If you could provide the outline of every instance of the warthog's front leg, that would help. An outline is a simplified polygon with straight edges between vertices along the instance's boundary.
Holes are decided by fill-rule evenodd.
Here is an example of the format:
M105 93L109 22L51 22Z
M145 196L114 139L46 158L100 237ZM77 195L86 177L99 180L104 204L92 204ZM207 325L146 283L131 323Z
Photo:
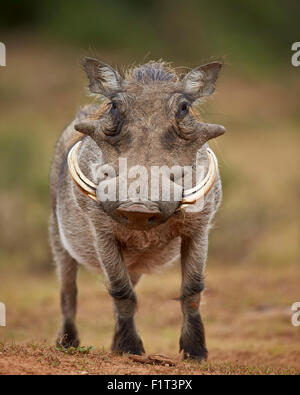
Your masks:
M196 359L200 361L206 360L207 356L204 328L199 310L201 292L204 290L204 282L203 271L207 254L207 230L201 234L201 238L196 240L190 239L184 239L182 242L181 256L182 268L182 274L181 303L183 315L183 323L180 341L180 351L184 351L184 358Z
M76 284L77 270L77 262L69 256L68 252L64 252L65 257L58 266L58 270L61 286L61 301L62 321L62 325L56 341L57 346L61 346L65 348L72 347L79 347L79 341L75 321L77 302L77 288Z
M119 247L113 236L111 237L106 234L99 241L100 249L99 253L101 258L102 265L108 281L108 289L114 303L115 315L116 323L112 346L112 350L121 353L128 353L140 355L144 352L143 344L137 332L135 324L134 316L137 306L137 301L133 286L121 255Z
M77 263L67 252L62 245L59 234L56 216L52 213L50 220L50 237L52 249L57 267L57 272L60 280L61 288L61 301L62 323L56 342L57 346L61 346L66 348L71 347L78 347L79 341L75 321L77 302L77 287L76 283L77 275Z

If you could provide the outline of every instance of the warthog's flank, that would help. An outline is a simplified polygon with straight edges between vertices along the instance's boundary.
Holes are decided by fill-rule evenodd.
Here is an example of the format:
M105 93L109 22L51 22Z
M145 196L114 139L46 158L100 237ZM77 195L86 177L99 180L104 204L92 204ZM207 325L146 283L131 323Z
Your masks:
M75 323L77 292L76 281L77 265L82 264L90 268L103 271L107 279L108 291L114 303L116 324L112 347L113 351L140 354L144 352L143 344L136 329L134 317L137 304L134 288L142 274L180 257L182 268L182 282L180 298L183 315L183 322L180 340L180 348L186 357L205 360L207 355L203 325L199 311L200 297L204 287L204 270L208 246L208 235L211 222L221 201L221 183L214 154L209 149L207 141L226 132L222 126L202 123L196 117L192 107L201 97L213 94L221 63L214 62L199 67L179 77L174 70L163 62L152 62L130 69L124 76L104 63L90 58L84 58L83 65L89 80L89 90L103 99L101 106L86 106L63 132L57 144L51 172L51 190L52 208L50 229L51 243L61 283L62 326L56 342L65 347L78 346L79 342ZM153 167L172 169L177 166L190 168L191 188L185 189L186 173L162 170L155 199L142 191L151 191L151 186L148 177L140 177L136 184L134 198L129 194L131 186L122 180L124 169L120 158L126 159L127 168L142 167L150 174ZM101 199L104 181L107 188L114 191L113 199ZM163 199L163 187L167 184L172 186L169 198ZM199 165L204 170L201 179L197 178L196 170Z

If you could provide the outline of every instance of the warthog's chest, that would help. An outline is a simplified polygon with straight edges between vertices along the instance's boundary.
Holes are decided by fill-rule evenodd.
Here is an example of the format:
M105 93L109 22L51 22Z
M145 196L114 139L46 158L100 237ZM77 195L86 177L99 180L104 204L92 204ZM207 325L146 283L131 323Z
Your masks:
M146 231L130 229L122 225L116 224L113 229L115 235L117 239L120 243L123 249L130 251L143 252L150 250L152 251L161 249L167 246L171 241L180 236L180 229L181 225L180 221L174 221L170 220L165 223L159 226Z
M146 273L152 271L156 267L168 264L175 260L180 254L181 241L180 234L176 226L170 226L167 224L151 229L149 232L133 230L125 230L117 227L115 234L121 246L122 254L125 263L129 270L138 273Z
M131 230L119 225L114 228L115 235L121 245L122 253L126 265L131 270L135 272L145 273L150 271L156 267L164 265L171 262L179 256L180 252L181 241L179 227L179 222L168 221L168 222L148 231Z

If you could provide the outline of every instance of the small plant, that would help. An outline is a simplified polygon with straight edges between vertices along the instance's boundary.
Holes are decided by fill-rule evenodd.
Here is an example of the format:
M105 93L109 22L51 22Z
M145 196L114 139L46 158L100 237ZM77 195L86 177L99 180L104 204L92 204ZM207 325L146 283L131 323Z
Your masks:
M58 346L57 345L56 350L62 352L66 354L72 355L77 354L89 354L94 348L94 346L80 346L76 348L74 347L65 348L63 347Z

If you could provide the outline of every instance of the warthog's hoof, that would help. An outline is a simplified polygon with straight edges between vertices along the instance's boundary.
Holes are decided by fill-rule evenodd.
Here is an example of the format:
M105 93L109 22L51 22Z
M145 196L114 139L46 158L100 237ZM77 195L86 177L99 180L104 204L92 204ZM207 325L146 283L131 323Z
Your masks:
M198 354L194 353L184 352L184 359L187 360L193 360L199 362L199 363L206 362L207 360L208 353L203 353L203 352Z
M80 345L80 341L78 337L76 327L73 325L64 325L59 332L58 335L56 342L56 346L59 347L68 348L72 347L76 348Z
M115 334L113 341L112 347L112 351L118 353L122 354L125 353L137 355L141 355L145 352L142 341L139 337L138 335L135 335L124 337L119 336L121 335Z
M208 354L206 347L201 344L191 343L190 344L185 341L181 338L180 341L180 351L183 351L183 358L185 359L189 359L194 360L200 362L204 362L207 360Z

